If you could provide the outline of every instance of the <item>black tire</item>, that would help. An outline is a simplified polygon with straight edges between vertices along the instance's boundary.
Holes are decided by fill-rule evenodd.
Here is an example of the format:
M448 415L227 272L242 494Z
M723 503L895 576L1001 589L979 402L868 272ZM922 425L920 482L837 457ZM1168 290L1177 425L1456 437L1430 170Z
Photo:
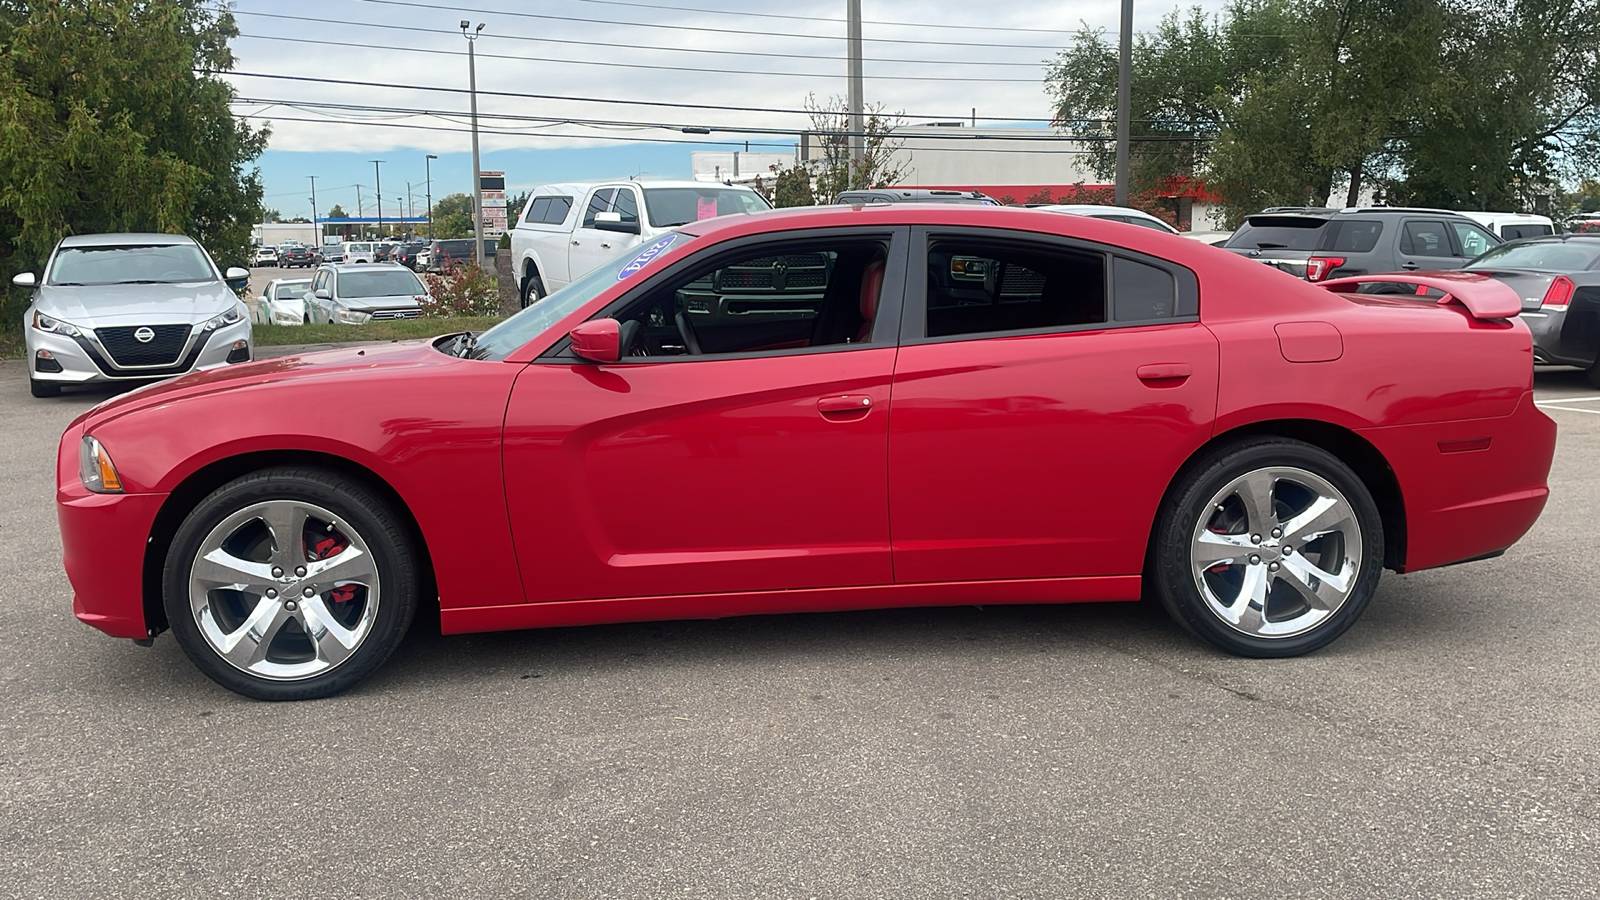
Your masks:
M410 533L387 503L359 482L316 468L278 467L241 476L211 493L188 514L176 533L166 557L162 585L165 611L175 638L194 664L215 682L243 696L272 701L315 699L330 696L351 688L375 671L401 642L416 612L420 581ZM190 574L204 543L214 540L214 532L254 505L273 502L303 504L331 513L339 522L337 535L352 534L345 542L364 544L376 579L376 610L357 627L341 622L344 627L365 630L348 657L312 674L272 677L248 672L226 660L205 634L190 600ZM268 657L281 638L303 653L314 644L299 623L274 631L267 643ZM283 610L295 610L300 586L284 583ZM259 610L272 591L257 596L237 591L243 605ZM318 516L307 517L302 535L322 535ZM304 543L287 553L305 556L308 567L315 561ZM225 602L216 596L234 591L216 590L207 593L207 607ZM318 598L323 604L343 602L333 589ZM298 618L285 612L285 621L306 622L310 599ZM314 659L295 663L302 666L320 665L321 654L312 649ZM361 604L372 603L371 594L362 594Z
M1600 389L1600 355L1595 360L1586 371L1586 380L1590 386Z
M539 275L535 272L529 274L524 281L520 298L520 308L526 308L546 296L545 288Z
M32 396L36 398L47 398L56 397L61 394L61 386L57 384L30 378L30 391Z
M1173 618L1194 635L1225 651L1246 657L1273 658L1299 656L1327 646L1355 623L1369 603L1380 578L1384 555L1383 524L1369 489L1351 469L1331 453L1304 442L1283 438L1256 438L1221 447L1200 460L1176 482L1158 516L1151 563L1158 598ZM1294 478L1310 482L1320 480L1340 494L1360 539L1352 539L1347 530L1302 545L1296 560L1291 535L1283 535L1284 552L1274 532L1259 535L1258 548L1247 545L1257 534L1218 526L1230 516L1243 523L1244 491L1229 497L1224 493L1246 475L1267 471L1273 508L1295 512L1284 500L1314 495ZM1314 556L1319 568L1331 561L1346 569L1343 579L1315 580L1322 586L1344 579L1349 586L1339 604L1329 612L1312 607L1294 587L1308 580L1291 576L1290 567L1308 565ZM1266 587L1265 602L1238 607L1240 615L1260 620L1253 630L1284 629L1281 635L1259 636L1244 622L1232 624L1211 604L1237 584L1236 602L1244 597L1247 574L1252 567ZM1192 559L1203 528L1211 534L1240 542L1239 562L1202 569ZM1359 559L1348 560L1351 547L1359 547ZM1301 621L1309 623L1302 631L1288 633ZM1293 515L1281 522L1287 531Z

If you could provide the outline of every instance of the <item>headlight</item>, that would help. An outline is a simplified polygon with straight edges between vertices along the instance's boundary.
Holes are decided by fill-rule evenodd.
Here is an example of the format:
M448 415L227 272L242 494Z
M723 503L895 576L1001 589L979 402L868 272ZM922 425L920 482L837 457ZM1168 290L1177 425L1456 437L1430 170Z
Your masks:
M215 329L240 322L244 315L242 309L238 304L227 311L212 318L204 323L200 329L204 331L211 331Z
M337 315L340 322L344 324L357 325L367 323L371 318L371 314L360 311L340 308Z
M35 311L32 320L32 327L43 332L60 334L66 336L75 337L81 334L80 329L69 323L55 319Z
M84 435L80 443L80 479L88 490L98 493L122 493L123 489L118 474L105 448L92 436Z

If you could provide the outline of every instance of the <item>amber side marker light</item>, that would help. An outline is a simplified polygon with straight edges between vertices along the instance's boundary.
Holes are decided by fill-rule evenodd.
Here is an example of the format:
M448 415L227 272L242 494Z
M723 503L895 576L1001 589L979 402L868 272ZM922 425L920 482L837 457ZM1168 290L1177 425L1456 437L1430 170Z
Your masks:
M80 444L80 480L89 491L100 493L122 493L123 488L114 465L106 450L94 437L85 435Z

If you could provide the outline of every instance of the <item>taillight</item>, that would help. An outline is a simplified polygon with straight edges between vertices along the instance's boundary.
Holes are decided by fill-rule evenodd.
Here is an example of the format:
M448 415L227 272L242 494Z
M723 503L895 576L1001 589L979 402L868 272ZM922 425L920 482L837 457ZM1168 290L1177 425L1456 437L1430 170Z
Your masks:
M1308 281L1313 282L1321 281L1329 277L1332 272L1345 263L1345 258L1337 257L1312 256L1307 260L1306 269L1306 277Z
M1541 309L1566 309L1569 304L1575 289L1574 283L1565 276L1559 276L1554 279L1549 287L1541 305Z

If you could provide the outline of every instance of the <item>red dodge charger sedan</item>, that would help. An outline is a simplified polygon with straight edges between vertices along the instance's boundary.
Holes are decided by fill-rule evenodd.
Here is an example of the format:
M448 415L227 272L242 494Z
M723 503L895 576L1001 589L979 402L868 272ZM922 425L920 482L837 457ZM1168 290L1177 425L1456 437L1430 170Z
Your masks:
M872 607L1131 600L1151 592L1193 634L1231 653L1272 658L1317 650L1351 627L1372 598L1382 568L1409 571L1498 555L1528 531L1545 504L1556 426L1532 404L1532 346L1514 292L1478 276L1379 276L1315 286L1192 241L1124 224L1029 210L908 204L773 212L695 222L625 255L485 332L311 354L184 376L111 399L72 422L60 442L58 507L76 616L111 635L145 641L168 629L209 678L252 698L295 699L330 695L363 680L393 651L420 605L438 602L445 632Z

